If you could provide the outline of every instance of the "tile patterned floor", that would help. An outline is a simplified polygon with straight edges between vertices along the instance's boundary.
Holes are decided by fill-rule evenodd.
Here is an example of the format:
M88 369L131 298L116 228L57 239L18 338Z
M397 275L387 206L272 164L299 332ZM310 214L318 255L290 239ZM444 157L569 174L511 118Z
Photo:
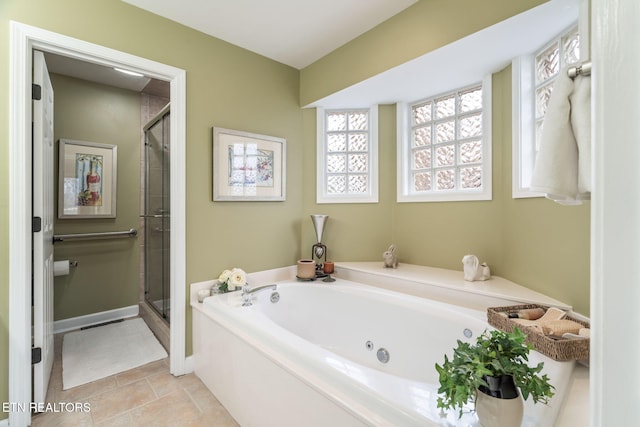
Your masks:
M62 335L55 335L55 358L46 403L57 404L60 408L62 403L89 404L90 412L45 412L32 417L32 426L61 427L131 427L135 426L208 427L238 427L237 423L197 377L193 373L176 378L169 373L169 358L158 361L115 375L67 390L62 390Z

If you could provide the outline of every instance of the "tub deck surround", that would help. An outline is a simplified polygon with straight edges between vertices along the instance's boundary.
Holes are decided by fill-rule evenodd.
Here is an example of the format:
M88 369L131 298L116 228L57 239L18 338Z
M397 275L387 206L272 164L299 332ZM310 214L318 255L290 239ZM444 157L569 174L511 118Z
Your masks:
M296 266L289 266L273 269L250 273L247 273L246 279L248 284L252 287L284 281L293 280L295 279L296 271ZM197 302L198 290L209 289L216 283L217 279L216 279L192 283L190 286L190 302Z
M451 355L456 339L466 340L462 332L466 327L474 333L471 339L487 327L485 309L475 310L402 294L341 279L332 284L273 279L296 273L293 267L268 271L247 281L253 286L277 282L280 302L271 304L269 291L256 293L254 306L243 308L239 292L207 298L203 304L196 301L197 290L212 285L212 281L192 285L192 294L195 372L241 425L319 425L372 425L376 426L477 425L475 414L466 414L459 421L455 411L442 418L436 406L437 374L433 364L442 362L445 352ZM545 370L558 390L550 406L525 402L525 426L553 426L570 385L575 363L557 362L532 351L531 362L545 361ZM375 351L382 347L389 351L389 363L378 363ZM336 263L337 277L348 270L352 263ZM373 352L366 349L365 341L372 341ZM386 276L403 271L399 269L386 271ZM433 331L444 333L432 336Z
M496 306L505 306L521 304L537 304L557 307L566 310L571 310L571 306L498 276L491 276L489 280L469 282L464 280L462 271L400 263L397 269L384 268L382 260L378 262L335 262L335 276L338 277L420 297L432 299L479 310L485 311L487 307Z

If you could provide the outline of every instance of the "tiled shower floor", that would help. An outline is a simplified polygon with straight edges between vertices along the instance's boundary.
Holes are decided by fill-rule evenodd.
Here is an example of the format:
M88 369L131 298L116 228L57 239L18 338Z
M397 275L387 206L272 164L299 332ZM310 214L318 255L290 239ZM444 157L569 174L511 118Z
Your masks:
M130 427L135 426L234 427L239 426L225 409L193 373L176 378L169 373L169 359L164 359L84 385L62 391L62 334L55 335L55 358L46 401L52 404L71 403L89 403L90 412L47 412L35 415L32 419L32 426L61 427L87 426Z

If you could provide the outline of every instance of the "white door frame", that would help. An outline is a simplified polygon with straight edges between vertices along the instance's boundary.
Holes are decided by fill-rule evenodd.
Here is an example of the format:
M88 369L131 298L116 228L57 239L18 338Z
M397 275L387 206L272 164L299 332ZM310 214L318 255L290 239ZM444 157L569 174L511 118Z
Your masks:
M170 333L170 370L173 375L186 374L185 353L186 237L186 196L186 72L181 69L101 46L16 22L10 21L9 157L10 202L9 211L9 251L10 279L9 319L10 323L9 342L9 402L28 404L31 400L31 197L32 188L31 167L31 121L32 50L37 49L107 66L119 66L138 71L148 76L170 82L171 104L170 129L171 217L170 286L171 290ZM30 412L9 412L9 424L16 426L30 425Z
M591 427L631 425L640 419L640 390L637 385L640 374L640 343L637 338L640 325L640 271L637 266L640 255L640 172L638 167L640 131L640 106L637 101L640 94L640 82L638 78L640 67L640 30L637 25L640 5L636 0L592 0L592 83L593 187L591 209L591 308L592 336L590 358Z

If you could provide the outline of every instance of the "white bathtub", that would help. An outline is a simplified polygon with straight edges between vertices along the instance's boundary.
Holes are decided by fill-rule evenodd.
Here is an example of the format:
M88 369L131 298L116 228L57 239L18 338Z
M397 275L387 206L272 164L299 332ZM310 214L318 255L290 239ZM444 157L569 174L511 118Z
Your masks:
M280 299L275 303L270 302L271 290L256 293L253 307L242 307L239 292L208 298L201 304L193 302L194 371L242 426L423 426L428 425L477 426L475 413L466 414L459 420L456 411L443 415L436 407L437 374L433 364L442 363L444 353L451 354L457 340L472 340L488 326L485 312L461 307L338 279L335 283L280 281L277 288ZM556 362L532 351L531 363L545 362L545 370L558 391L549 406L526 402L523 426L553 426L573 371L574 363ZM379 351L388 355L388 363L379 362L377 355Z

